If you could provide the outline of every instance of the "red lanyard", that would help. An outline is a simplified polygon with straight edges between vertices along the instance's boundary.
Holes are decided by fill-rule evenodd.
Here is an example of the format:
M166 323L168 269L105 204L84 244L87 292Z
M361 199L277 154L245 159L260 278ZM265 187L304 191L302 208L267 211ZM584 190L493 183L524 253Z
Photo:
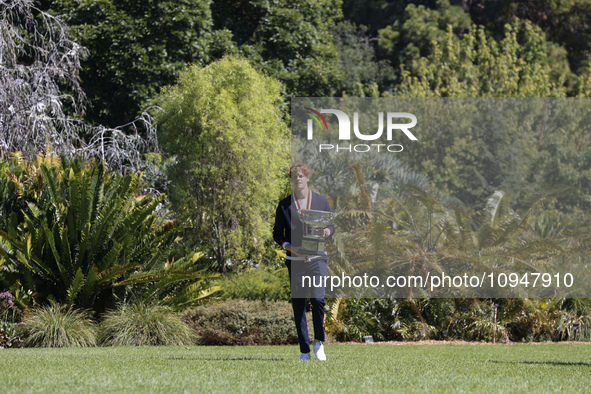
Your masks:
M310 194L310 190L308 191L307 204L306 202L307 207L306 208L307 210L310 209L310 200L311 202ZM300 210L302 209L299 202L294 193L294 199L297 205L299 211Z

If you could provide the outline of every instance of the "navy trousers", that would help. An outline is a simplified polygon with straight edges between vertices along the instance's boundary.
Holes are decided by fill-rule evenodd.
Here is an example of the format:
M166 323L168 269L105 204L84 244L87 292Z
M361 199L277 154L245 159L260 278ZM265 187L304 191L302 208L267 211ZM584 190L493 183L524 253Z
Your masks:
M295 281L299 283L302 274L309 274L313 276L320 277L327 274L326 260L318 260L308 263L293 263L298 266L293 268L293 274L295 277L292 278L292 262L286 259L292 290L292 305L294 313L294 317L301 353L310 353L309 336L305 311L307 298L293 298ZM325 311L324 288L315 290L309 298L312 306L312 312L314 331L314 339L325 342L324 321ZM301 291L295 291L295 294L302 294Z

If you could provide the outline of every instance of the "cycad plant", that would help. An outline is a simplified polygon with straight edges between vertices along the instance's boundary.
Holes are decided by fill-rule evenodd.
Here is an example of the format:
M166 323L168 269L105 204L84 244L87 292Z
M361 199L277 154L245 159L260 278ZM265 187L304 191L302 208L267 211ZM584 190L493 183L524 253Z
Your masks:
M338 227L340 233L335 234L339 250L331 259L343 268L352 267L359 272L368 272L378 266L392 273L404 272L409 274L425 276L427 272L445 274L480 272L511 272L518 269L520 264L543 269L551 265L554 258L565 252L559 239L543 239L532 233L529 222L533 209L515 212L510 209L508 195L498 192L489 199L486 210L474 214L448 203L433 190L407 185L397 192L377 193L375 199L364 198L362 189L357 200L367 202L355 205L359 208L342 212L340 218L348 219ZM506 326L512 317L503 316L496 324L492 318L492 311L481 306L495 303L475 299L471 289L458 289L445 295L457 297L466 297L467 302L459 303L426 298L442 294L430 294L425 289L408 287L400 290L397 296L410 297L409 306L426 302L433 305L449 304L452 308L442 317L438 318L423 308L413 308L413 316L402 319L400 327L395 330L404 338L410 338L448 335L468 339L507 339L510 334ZM440 333L426 335L424 329L427 325L436 328ZM359 184L363 185L364 178L361 170L357 169ZM371 313L364 318L368 321L380 320Z
M184 280L192 280L201 275L192 268L198 259L192 254L173 263L167 261L169 249L177 236L176 223L166 218L163 196L141 194L140 174L130 174L124 177L108 171L100 161L82 162L53 156L39 157L32 163L25 163L18 156L13 159L11 166L16 168L25 167L18 175L8 170L0 175L4 189L13 194L2 196L4 200L11 199L17 202L1 204L12 211L2 211L0 217L7 218L0 229L0 278L7 287L32 293L34 302L43 303L49 299L100 312L115 305L116 300L124 297L126 287L114 287L115 283L124 280L132 273L155 273L149 278L156 283L164 278L160 272L168 265L184 265Z

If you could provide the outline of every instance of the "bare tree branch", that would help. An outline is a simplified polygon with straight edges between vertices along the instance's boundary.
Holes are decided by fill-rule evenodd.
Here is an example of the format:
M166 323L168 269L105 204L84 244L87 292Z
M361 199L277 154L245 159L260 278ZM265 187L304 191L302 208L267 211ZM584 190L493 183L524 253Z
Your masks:
M0 0L0 155L10 152L19 151L26 157L50 152L70 157L76 155L86 158L94 157L102 159L112 169L117 169L123 172L148 171L153 175L160 175L154 167L144 159L144 152L159 152L153 119L146 110L141 117L126 125L113 128L103 126L93 127L81 120L88 102L79 80L80 63L88 51L70 38L68 27L60 18L47 14L36 7L33 0Z

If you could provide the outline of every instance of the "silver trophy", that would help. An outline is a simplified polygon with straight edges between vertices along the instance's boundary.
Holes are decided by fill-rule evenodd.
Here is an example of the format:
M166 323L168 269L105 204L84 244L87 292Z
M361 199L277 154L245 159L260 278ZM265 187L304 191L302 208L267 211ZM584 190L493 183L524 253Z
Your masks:
M299 249L298 254L317 255L326 256L327 254L325 250L326 244L326 238L319 234L323 234L323 230L331 224L336 214L332 212L304 209L299 209L298 212L303 223L304 228L302 242L300 250Z

